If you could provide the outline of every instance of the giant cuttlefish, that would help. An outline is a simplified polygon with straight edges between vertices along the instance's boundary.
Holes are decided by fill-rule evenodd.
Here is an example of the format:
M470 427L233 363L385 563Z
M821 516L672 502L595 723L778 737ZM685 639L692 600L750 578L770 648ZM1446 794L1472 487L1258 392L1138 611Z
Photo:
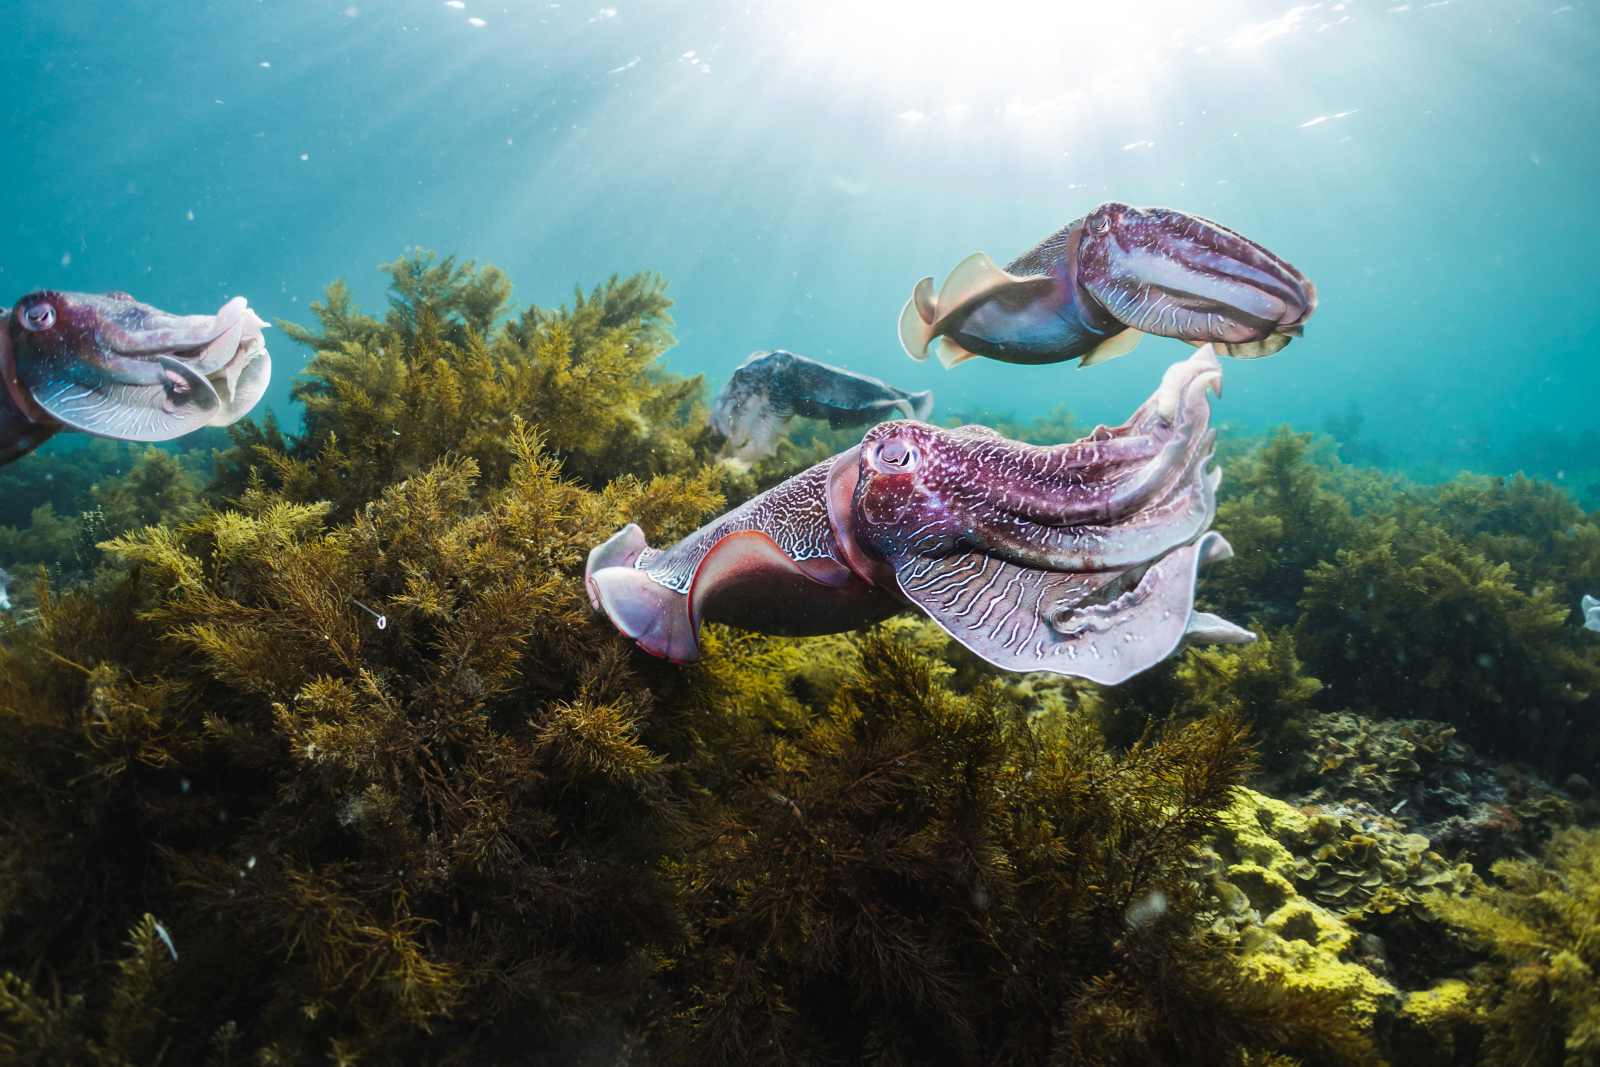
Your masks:
M224 426L242 417L260 399L270 380L270 359L261 333L266 324L237 296L213 315L173 316L118 292L94 294L41 291L24 296L9 312L0 312L0 465L18 459L64 428L125 441L165 441L207 425Z
M897 413L907 418L927 419L933 410L932 391L910 393L876 379L781 350L753 353L736 369L714 398L709 419L712 429L728 439L723 452L745 465L774 454L776 442L795 415L816 419L827 419L831 428L866 425Z
M585 576L591 603L647 651L683 663L699 659L699 625L707 619L771 634L814 635L860 628L915 605L925 611L957 641L998 668L1013 671L1053 671L1113 685L1171 655L1184 642L1246 642L1255 636L1216 616L1193 611L1198 567L1231 556L1229 544L1210 527L1221 470L1207 470L1215 446L1206 391L1220 392L1221 368L1210 345L1168 369L1157 392L1120 428L1101 427L1077 442L1046 447L1013 441L984 426L944 429L911 420L884 422L868 432L859 445L782 483L662 551L649 548L633 523L591 551Z
M1294 267L1255 243L1211 221L1166 208L1140 208L1110 201L1055 233L1001 268L980 251L959 263L936 293L931 276L918 282L900 317L900 340L913 359L924 360L934 353L947 368L979 355L1018 364L1046 364L1078 358L1083 368L1131 351L1145 332L1213 346L1218 353L1244 359L1272 355L1300 335L1317 302L1315 287Z

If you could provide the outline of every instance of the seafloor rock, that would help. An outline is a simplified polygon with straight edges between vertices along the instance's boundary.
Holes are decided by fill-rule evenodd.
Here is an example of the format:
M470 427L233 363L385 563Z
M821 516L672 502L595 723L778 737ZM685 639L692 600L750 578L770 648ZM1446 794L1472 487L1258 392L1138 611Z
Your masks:
M1522 850L1533 850L1556 829L1600 817L1600 804L1584 779L1571 775L1567 789L1556 789L1519 764L1490 765L1457 738L1455 727L1425 719L1378 720L1346 711L1305 716L1300 727L1305 737L1303 760L1284 783L1283 794L1300 808L1325 807L1332 813L1346 809L1412 831L1442 853L1468 852L1479 864Z

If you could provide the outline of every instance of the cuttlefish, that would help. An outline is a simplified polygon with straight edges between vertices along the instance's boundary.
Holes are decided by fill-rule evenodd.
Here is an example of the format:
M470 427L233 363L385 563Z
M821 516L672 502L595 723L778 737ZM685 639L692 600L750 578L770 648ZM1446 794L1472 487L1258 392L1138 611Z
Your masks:
M270 361L261 332L267 325L237 296L212 315L176 316L138 302L124 292L97 294L42 291L26 295L8 312L0 312L0 465L18 459L63 429L126 441L162 442L208 425L223 426L240 419L259 400L270 380Z
M927 420L933 409L932 391L911 393L873 378L781 350L753 353L737 368L715 396L709 419L712 429L728 439L723 451L727 457L748 465L771 454L794 416L827 420L831 428L866 425L897 414L909 419Z
M947 368L979 356L1020 364L1056 363L1076 358L1086 367L1130 351L1145 333L1181 339L1197 346L1210 342L1218 354L1247 359L1274 354L1299 335L1317 305L1316 289L1297 269L1259 245L1212 221L1167 208L1140 208L1109 201L1045 239L1002 268L981 251L960 262L936 292L931 276L918 282L900 317L900 338L908 354L920 361L934 354Z
M1211 345L1168 369L1157 392L1118 428L1101 427L1075 443L1042 447L1012 440L982 425L945 429L909 419L880 423L855 447L776 486L663 550L649 548L638 525L630 524L590 553L585 579L592 605L647 651L684 664L698 660L700 623L708 620L772 634L815 635L860 628L913 606L922 609L957 641L998 668L1013 671L1053 671L1113 685L1153 665L1187 642L1240 643L1255 635L1216 616L1193 610L1198 568L1232 556L1224 537L1210 530L1221 470L1209 468L1214 448L1206 391L1220 392L1222 371Z
M1600 632L1600 599L1585 594L1582 599L1581 606L1585 619L1584 628L1593 631Z

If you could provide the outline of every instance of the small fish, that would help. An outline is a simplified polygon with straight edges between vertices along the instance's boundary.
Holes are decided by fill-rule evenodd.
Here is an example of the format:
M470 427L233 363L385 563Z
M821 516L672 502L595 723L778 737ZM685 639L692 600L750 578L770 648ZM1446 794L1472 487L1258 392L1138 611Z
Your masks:
M773 454L777 443L794 416L827 420L831 428L868 425L897 413L907 418L926 420L933 410L933 392L910 393L873 378L824 364L783 350L754 353L737 369L714 397L709 422L714 430L728 439L724 455L746 465Z
M1581 606L1585 617L1583 625L1588 630L1600 632L1600 600L1592 596L1586 595L1582 598Z
M900 338L908 354L920 361L933 354L948 368L978 356L1019 364L1048 364L1077 358L1083 368L1131 351L1145 333L1181 339L1197 346L1211 342L1218 354L1247 359L1274 354L1299 335L1318 303L1315 288L1298 270L1260 246L1215 223L1180 211L1107 202L1049 237L1001 269L981 251L960 262L936 293L931 276L918 282L900 317Z
M262 334L266 324L237 296L213 315L175 316L138 302L122 291L99 294L41 291L24 296L11 310L0 315L0 465L18 459L64 428L122 441L165 441L208 425L225 426L244 416L267 389L271 365Z

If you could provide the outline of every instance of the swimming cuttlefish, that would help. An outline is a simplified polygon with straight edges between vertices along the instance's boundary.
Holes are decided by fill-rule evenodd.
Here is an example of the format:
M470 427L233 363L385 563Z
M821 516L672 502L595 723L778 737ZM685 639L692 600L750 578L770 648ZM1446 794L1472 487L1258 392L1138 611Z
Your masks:
M1131 351L1145 333L1214 346L1216 353L1246 359L1272 355L1298 336L1317 305L1316 289L1297 269L1260 246L1214 222L1166 208L1140 208L1110 201L1056 232L1002 268L981 252L959 263L936 293L931 276L918 282L900 317L900 338L908 354L920 361L933 354L948 368L978 356L1019 364L1048 364L1077 358L1083 368Z
M270 380L270 361L261 332L267 325L237 296L213 315L173 316L118 292L95 294L42 291L26 295L8 312L0 312L0 465L21 457L64 428L124 441L165 441L208 425L225 426L241 418L259 400Z
M774 453L776 443L794 416L828 420L831 428L866 425L897 413L907 418L928 419L933 407L932 391L910 393L873 378L781 350L753 353L737 368L715 396L709 418L710 427L728 439L724 451L731 460L747 465Z
M1583 627L1592 631L1600 632L1600 599L1585 594L1582 599L1581 606L1585 619Z
M630 524L590 553L585 579L592 605L647 651L685 664L699 659L699 625L708 620L775 634L816 635L864 627L914 605L924 610L958 642L997 667L1012 671L1053 671L1113 685L1153 665L1188 643L1240 643L1255 639L1249 631L1193 608L1197 569L1232 555L1222 535L1210 530L1220 470L1208 468L1215 446L1206 391L1221 393L1221 368L1211 345L1167 369L1159 390L1120 428L1100 428L1075 443L1043 447L1007 439L985 426L944 429L910 419L880 423L854 448L791 478L661 551L647 547L639 526Z

